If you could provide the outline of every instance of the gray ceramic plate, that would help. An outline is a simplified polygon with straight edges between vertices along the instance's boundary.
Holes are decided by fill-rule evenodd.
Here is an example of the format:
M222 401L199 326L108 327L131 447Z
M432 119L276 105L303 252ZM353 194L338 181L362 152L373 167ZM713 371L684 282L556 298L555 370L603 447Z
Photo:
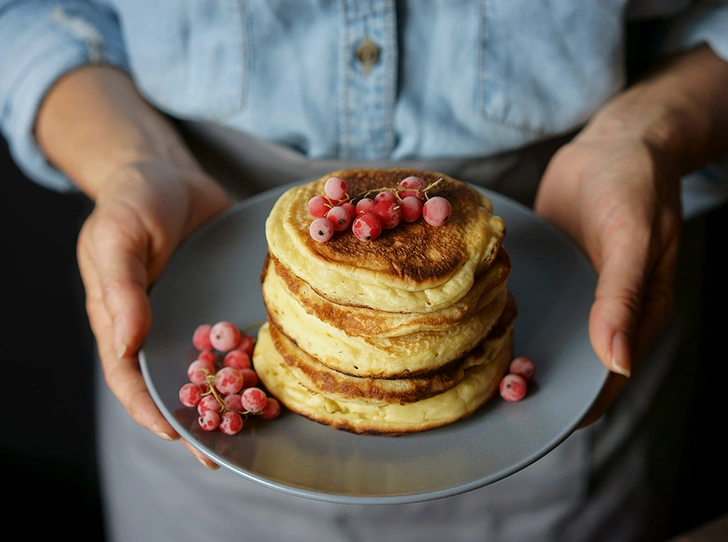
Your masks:
M260 292L260 274L266 252L264 222L274 202L287 186L251 198L196 233L181 246L150 293L154 322L141 354L142 371L158 407L183 437L213 461L252 481L291 494L329 502L369 504L409 503L444 497L479 488L517 472L548 453L566 439L595 400L608 374L593 352L588 339L587 321L597 279L587 259L566 237L523 206L485 189L507 226L506 245L514 267L508 282L520 307L515 330L515 354L530 356L536 363L537 376L524 400L510 404L497 396L472 417L442 428L402 437L362 436L332 429L286 411L274 421L251 419L240 434L231 437L218 431L208 433L198 429L195 409L181 406L177 392L186 381L186 368L196 354L190 340L197 325L230 319L242 328L262 322L266 315Z

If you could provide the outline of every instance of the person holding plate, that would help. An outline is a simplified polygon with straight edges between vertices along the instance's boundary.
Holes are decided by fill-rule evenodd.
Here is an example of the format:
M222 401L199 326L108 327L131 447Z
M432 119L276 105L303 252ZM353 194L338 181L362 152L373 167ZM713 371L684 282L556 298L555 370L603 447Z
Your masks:
M605 3L504 1L421 2L395 0L167 2L99 0L1 1L0 11L0 127L20 168L32 179L54 191L82 190L95 204L78 238L78 259L101 367L98 395L101 471L110 540L197 540L201 538L263 540L441 540L456 534L459 540L660 540L671 480L650 461L655 442L679 442L680 424L665 424L665 404L678 405L689 397L686 389L664 403L669 384L690 368L683 349L691 309L690 281L675 280L684 259L684 211L692 209L691 189L724 186L710 180L724 173L713 165L728 154L728 5L724 2L613 0ZM225 470L200 469L193 458L214 467L195 447L167 443L180 437L155 405L139 369L138 354L153 321L147 293L183 239L241 199L270 187L361 163L373 168L412 164L485 186L532 207L583 247L599 276L588 324L593 350L612 375L582 427L544 458L502 481L462 495L413 505L347 506L297 498L251 483ZM649 33L627 40L630 28Z

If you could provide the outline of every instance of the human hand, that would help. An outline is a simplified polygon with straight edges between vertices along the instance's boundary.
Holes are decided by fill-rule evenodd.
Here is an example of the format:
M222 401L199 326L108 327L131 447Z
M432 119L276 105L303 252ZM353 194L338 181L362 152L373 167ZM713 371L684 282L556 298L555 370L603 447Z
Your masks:
M133 419L142 426L168 440L178 439L179 435L160 412L150 395L140 370L138 352L151 326L152 317L147 291L163 270L174 250L185 237L209 219L226 209L232 203L218 184L194 166L182 167L158 160L128 164L112 171L96 198L95 208L81 229L77 247L78 262L86 292L86 307L92 330L95 336L106 383ZM207 467L216 466L184 441L188 449Z
M224 190L202 170L171 122L142 98L129 75L110 66L91 64L71 71L58 80L49 90L37 116L35 128L36 140L50 162L60 170L96 204L81 230L77 247L78 262L86 293L87 310L107 385L135 421L165 439L172 440L180 437L157 408L148 391L139 368L138 352L151 325L152 316L147 291L163 270L174 250L185 237L209 219L230 206L231 202ZM211 467L216 465L185 442L188 449L205 465Z
M673 283L681 228L680 179L685 174L728 152L728 102L724 99L728 84L728 63L703 44L665 59L629 88L618 94L601 108L582 131L553 157L543 177L535 203L535 210L561 228L584 249L594 265L599 277L589 320L589 335L597 356L612 372L600 396L582 422L582 427L597 420L620 391L672 314L674 301Z
M589 334L594 351L611 373L601 394L582 423L582 427L597 420L623 387L673 313L673 281L678 249L681 218L678 172L668 161L640 139L586 131L565 146L554 156L543 177L535 204L535 210L563 230L586 251L599 276L589 320Z

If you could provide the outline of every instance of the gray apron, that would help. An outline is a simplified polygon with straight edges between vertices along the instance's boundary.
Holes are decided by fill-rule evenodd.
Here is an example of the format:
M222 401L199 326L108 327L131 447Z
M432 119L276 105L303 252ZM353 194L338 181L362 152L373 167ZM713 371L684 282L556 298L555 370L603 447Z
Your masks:
M681 312L609 412L593 426L577 431L545 457L519 472L486 487L457 496L416 504L366 506L333 504L291 496L247 480L224 469L211 471L201 466L180 443L165 442L134 423L106 387L100 373L98 380L98 405L100 478L110 542L175 541L288 541L307 542L464 541L555 542L635 541L662 540L659 529L666 519L664 506L673 489L683 421L680 416L689 394L675 391L670 382L689 383L692 351L680 348L694 313L698 296L693 290L680 298ZM494 189L530 206L536 187L550 156L564 140L542 143L517 152L491 158L401 162L362 162L310 161L291 150L219 127L190 124L179 126L204 167L237 198L295 180L317 177L342 167L401 166L433 170ZM688 249L699 250L699 243L690 243ZM696 253L688 261L701 261Z

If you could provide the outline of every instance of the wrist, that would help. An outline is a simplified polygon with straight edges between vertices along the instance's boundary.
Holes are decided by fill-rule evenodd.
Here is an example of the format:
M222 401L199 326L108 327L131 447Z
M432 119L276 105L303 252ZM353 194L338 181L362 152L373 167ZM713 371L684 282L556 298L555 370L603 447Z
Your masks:
M598 142L620 140L630 140L643 145L677 175L683 175L728 152L728 63L719 58L706 45L682 54L666 62L633 86L616 96L601 109L578 136L580 140Z
M71 72L59 80L49 91L38 112L35 128L35 134L38 145L52 164L63 172L89 197L95 200L106 181L113 172L133 164L161 162L192 170L200 170L195 160L168 119L147 103L138 93L130 77L116 68L95 65L80 68Z

